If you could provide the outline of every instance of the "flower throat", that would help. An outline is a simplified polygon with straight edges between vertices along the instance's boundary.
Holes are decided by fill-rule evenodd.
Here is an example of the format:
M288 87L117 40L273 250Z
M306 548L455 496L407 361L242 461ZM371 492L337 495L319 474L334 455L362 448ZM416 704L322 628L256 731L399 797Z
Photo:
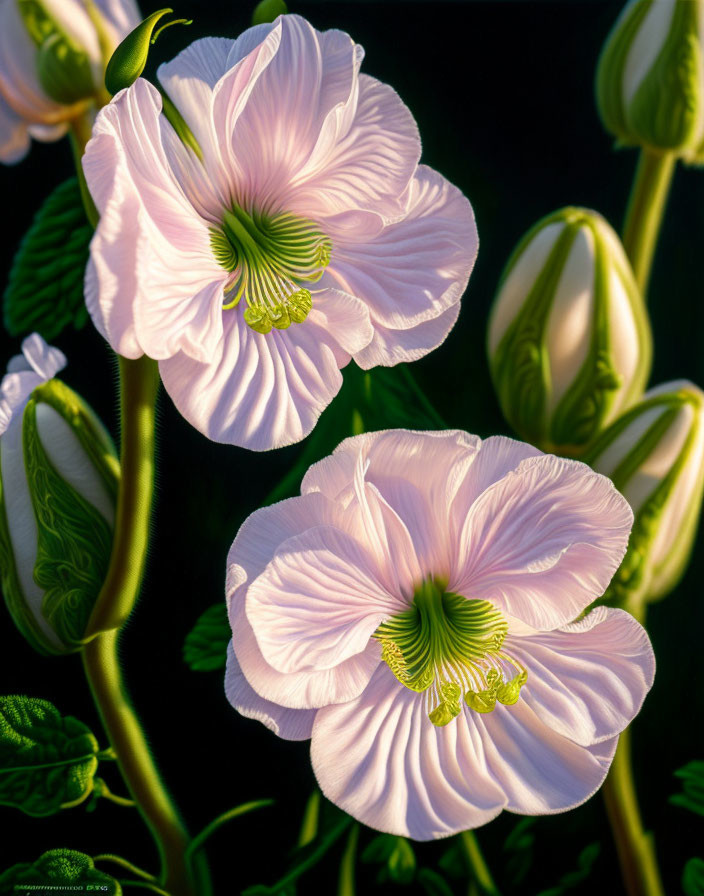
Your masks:
M467 598L444 590L438 582L429 578L416 590L412 606L381 624L373 636L382 643L382 657L401 684L414 691L426 693L428 716L436 726L445 726L460 713L462 698L471 709L484 713L492 711L498 702L507 705L515 704L527 679L527 670L501 650L508 631L508 625L500 611L487 601Z
M305 218L285 213L269 216L253 211L249 213L234 205L232 210L224 213L222 229L211 229L211 246L217 262L231 274L225 289L225 309L235 308L243 297L247 306L244 312L244 320L255 332L268 333L273 328L282 329L305 320L312 307L312 297L305 285L319 281L329 263L332 246L331 242L315 223Z

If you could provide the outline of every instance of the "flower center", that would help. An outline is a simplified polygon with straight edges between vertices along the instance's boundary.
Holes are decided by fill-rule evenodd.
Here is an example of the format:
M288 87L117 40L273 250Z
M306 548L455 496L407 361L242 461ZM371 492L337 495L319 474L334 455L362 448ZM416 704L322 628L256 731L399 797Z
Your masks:
M222 229L211 229L211 246L217 262L231 273L225 291L226 300L225 309L235 308L244 296L247 307L244 312L245 322L258 333L269 333L272 328L285 329L292 323L302 323L312 308L311 292L303 285L319 281L330 260L332 245L328 237L310 220L287 213L269 216L253 211L249 213L234 205L232 210L225 212Z
M463 697L470 708L483 713L492 711L498 702L507 705L515 704L527 679L528 670L501 650L508 631L508 625L500 611L487 601L467 598L444 590L436 580L428 579L416 590L412 606L381 624L373 636L382 643L382 657L401 684L414 691L426 693L428 714L431 722L438 726L446 725L459 714Z

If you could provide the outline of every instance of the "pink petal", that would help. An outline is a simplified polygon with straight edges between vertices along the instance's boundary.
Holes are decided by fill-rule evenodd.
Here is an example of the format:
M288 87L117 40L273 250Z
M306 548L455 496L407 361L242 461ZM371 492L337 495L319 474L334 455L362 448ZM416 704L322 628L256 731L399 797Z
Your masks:
M26 123L18 116L5 100L0 91L0 162L7 164L15 164L25 157L29 149L30 141Z
M41 335L34 332L22 341L22 353L27 363L42 380L47 381L53 377L66 366L67 362L66 356L57 348L48 345Z
M580 746L543 723L525 701L521 699L513 706L498 705L490 714L474 714L474 720L481 737L488 772L506 794L508 810L519 814L534 815L551 814L568 810L584 803L601 786L610 766L617 743L617 737L589 747Z
M254 450L268 450L298 441L311 431L320 414L340 388L342 381L336 357L337 348L332 336L309 320L283 331L274 330L266 335L256 333L244 323L239 309L234 309L224 316L224 342L221 356L211 364L198 363L182 353L159 363L165 388L184 417L202 433L215 441L239 445Z
M398 217L406 211L404 194L416 169L420 153L420 137L413 117L394 89L367 75L358 75L359 89L355 115L346 133L337 133L334 142L324 133L317 149L295 176L296 189L291 192L290 209L320 220L351 209L373 210L388 217Z
M457 564L449 584L450 590L472 597L491 601L511 615L540 630L550 630L567 624L603 593L622 559L627 545L633 518L631 508L607 478L595 473L582 463L545 455L527 459L481 494L468 511L460 538Z
M543 722L560 734L584 746L612 738L623 730L637 714L653 681L655 669L655 658L646 630L628 612L602 607L595 609L578 622L556 631L522 637L509 637L505 649L528 669L528 680L521 692L521 697Z
M294 741L310 739L316 710L297 710L285 708L262 698L251 688L240 668L230 642L228 646L225 679L225 690L228 701L244 717L259 721L281 738Z
M464 716L442 728L434 726L428 719L423 695L402 687L386 666L382 663L363 694L353 701L320 709L314 721L311 748L312 763L319 784L325 796L361 822L382 831L419 840L431 840L484 824L499 814L506 803L506 797L488 770L482 739L470 719Z
M421 323L411 328L395 330L386 328L376 322L374 326L374 337L367 347L354 355L355 362L363 369L370 369L376 366L393 366L399 363L415 361L423 357L443 343L456 322L460 311L460 304L458 303L436 317Z
M388 593L375 576L374 563L360 543L343 532L330 526L319 526L292 537L282 543L266 568L249 587L246 599L246 612L264 659L278 671L284 673L330 669L365 650L373 633L384 619L404 609L406 605L398 595Z
M419 166L408 190L406 215L399 220L389 224L371 240L355 239L351 232L345 242L336 245L329 271L342 289L364 300L369 306L373 322L391 330L405 330L432 319L458 303L464 292L477 254L478 237L471 205L460 191L439 174L426 166Z

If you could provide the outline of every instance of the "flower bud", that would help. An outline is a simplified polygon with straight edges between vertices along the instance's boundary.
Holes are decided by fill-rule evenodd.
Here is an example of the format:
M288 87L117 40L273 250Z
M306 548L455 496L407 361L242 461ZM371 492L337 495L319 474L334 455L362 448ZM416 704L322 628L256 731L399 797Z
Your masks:
M626 6L607 39L598 64L596 82L597 103L604 126L624 144L645 146L658 151L673 151L687 160L694 161L704 139L704 57L702 46L704 3L699 0L632 0Z
M704 392L688 381L673 381L649 390L641 400L600 436L585 458L595 470L609 477L632 506L635 520L626 555L604 598L621 604L627 601L653 601L665 596L676 586L686 567L696 532L704 488Z
M0 117L0 161L15 162L27 149L29 135L44 140L55 140L65 132L69 122L107 100L103 86L104 69L108 59L121 39L139 20L133 0L1 0L0 5L0 96L8 112Z
M488 348L491 373L503 413L515 430L525 439L550 452L578 456L597 434L641 395L649 373L652 352L650 328L644 305L620 241L608 223L597 212L567 207L539 221L520 242L503 273L489 323Z
M12 359L0 388L0 572L4 597L16 625L34 648L43 653L62 654L79 648L94 604L106 575L111 550L119 467L111 439L96 416L77 394L53 377L66 363L62 353L46 344L37 333L23 340L23 355Z

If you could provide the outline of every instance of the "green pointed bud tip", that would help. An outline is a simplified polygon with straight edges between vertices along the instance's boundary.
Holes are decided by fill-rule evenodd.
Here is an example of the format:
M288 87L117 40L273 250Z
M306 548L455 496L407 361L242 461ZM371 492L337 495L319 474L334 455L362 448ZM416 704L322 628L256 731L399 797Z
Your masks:
M656 0L632 0L626 7L607 38L597 67L596 82L597 106L605 128L617 139L619 145L637 145L656 151L671 151L690 161L696 161L698 150L704 139L704 57L701 40L703 8L701 0L679 0L667 3Z
M174 20L163 25L155 31L157 25L164 16L173 13L172 8L165 8L151 14L126 36L113 53L107 65L105 75L105 86L109 93L113 96L136 81L143 72L147 62L150 49L158 37L166 28L176 24L190 25L192 20L182 19Z
M257 25L271 23L275 21L280 15L286 14L288 10L286 3L281 0L261 0L254 9L252 16L252 25Z
M96 415L80 397L59 380L50 380L34 389L22 412L21 428L7 432L0 444L0 571L3 593L8 609L21 633L39 653L64 654L80 649L88 621L107 572L111 550L120 467L113 444Z
M687 566L697 529L704 490L704 393L690 382L678 381L654 388L601 435L585 458L595 470L610 477L616 487L630 503L634 513L634 523L627 552L604 597L604 602L625 606L657 600L667 595L676 587Z
M489 322L488 351L492 379L505 417L522 437L548 452L578 456L618 414L641 396L651 365L652 340L645 306L619 238L602 215L587 209L567 207L539 221L521 240L509 260L500 281Z

